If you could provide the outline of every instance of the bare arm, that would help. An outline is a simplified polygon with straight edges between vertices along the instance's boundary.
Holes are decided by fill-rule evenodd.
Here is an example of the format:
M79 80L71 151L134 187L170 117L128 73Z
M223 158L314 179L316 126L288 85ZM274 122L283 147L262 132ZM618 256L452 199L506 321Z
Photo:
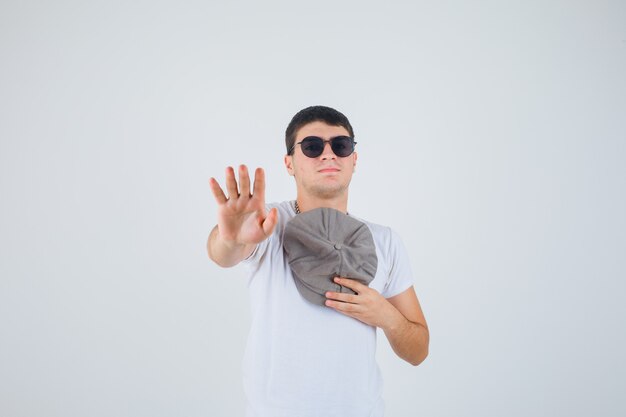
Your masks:
M419 365L428 355L429 337L429 331L425 319L413 288L411 287L400 294L386 299L379 292L352 279L337 277L334 281L355 291L356 295L332 292L326 292L326 305L333 308L342 313L357 319L372 326L380 327L384 332L394 352L401 358L415 366Z
M207 241L207 251L209 258L219 265L225 267L234 266L250 255L258 243L270 236L277 223L277 210L273 209L266 213L264 197L265 189L265 181L263 169L259 168L255 171L255 179L252 194L250 188L250 179L246 165L240 165L239 170L239 187L232 167L226 167L226 189L228 193L228 197L215 179L211 178L209 182L213 194L218 205L218 223L211 232Z
M418 301L413 286L402 293L388 299L389 303L393 305L399 314L395 316L383 330L394 352L400 357L415 366L419 365L428 355L429 339L429 330L422 311Z
M252 253L256 246L252 244L239 244L232 242L226 241L219 235L219 227L216 225L210 233L207 243L207 251L209 258L222 267L230 267L236 265Z

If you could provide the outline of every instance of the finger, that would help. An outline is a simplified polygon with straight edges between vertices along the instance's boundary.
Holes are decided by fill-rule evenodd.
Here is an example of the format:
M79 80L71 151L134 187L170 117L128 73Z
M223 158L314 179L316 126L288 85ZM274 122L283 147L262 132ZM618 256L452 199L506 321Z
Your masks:
M277 208L272 208L269 212L264 221L263 222L263 229L266 236L270 236L274 229L278 221L278 212Z
M339 301L330 300L326 300L325 305L341 312L352 316L357 313L360 306L356 304L347 303Z
M257 168L255 171L255 176L253 192L253 196L258 198L264 201L265 187L265 179L264 170L261 168Z
M355 304L357 303L357 298L355 295L351 294L343 293L332 292L328 291L330 292L326 292L326 297L329 299Z
M225 203L227 199L222 189L217 181L212 177L209 180L209 184L212 192L217 203L221 205Z
M238 192L237 183L235 179L234 171L232 167L227 167L226 170L226 186L228 193L228 197L229 199L238 198L239 193Z
M241 196L250 197L250 180L248 170L245 165L240 165L239 170L239 184L240 192Z
M357 293L358 294L364 291L368 287L355 280L350 279L341 277L335 277L334 281L339 284L346 287L351 289Z

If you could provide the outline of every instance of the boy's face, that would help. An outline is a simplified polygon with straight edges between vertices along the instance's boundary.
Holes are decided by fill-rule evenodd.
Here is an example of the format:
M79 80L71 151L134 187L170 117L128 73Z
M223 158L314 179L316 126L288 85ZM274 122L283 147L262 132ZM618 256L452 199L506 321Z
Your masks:
M314 158L308 157L302 153L301 145L296 145L292 155L285 155L285 165L289 174L295 177L299 195L305 193L318 198L332 198L347 191L356 165L357 157L356 151L346 157L339 157L333 152L329 143L325 143L322 154ZM348 130L341 126L332 126L320 121L316 121L305 125L298 130L295 139L296 144L309 136L317 136L326 141L338 136L349 136Z

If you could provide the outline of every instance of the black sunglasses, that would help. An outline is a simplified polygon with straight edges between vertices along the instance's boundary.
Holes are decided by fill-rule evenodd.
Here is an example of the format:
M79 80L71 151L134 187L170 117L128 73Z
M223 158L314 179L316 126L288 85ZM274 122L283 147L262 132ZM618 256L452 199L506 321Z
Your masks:
M353 154L356 143L350 136L338 136L327 140L314 136L310 136L293 145L289 153L291 156L296 145L301 145L301 148L304 155L310 158L316 158L322 154L326 143L330 143L332 150L337 157L346 157Z

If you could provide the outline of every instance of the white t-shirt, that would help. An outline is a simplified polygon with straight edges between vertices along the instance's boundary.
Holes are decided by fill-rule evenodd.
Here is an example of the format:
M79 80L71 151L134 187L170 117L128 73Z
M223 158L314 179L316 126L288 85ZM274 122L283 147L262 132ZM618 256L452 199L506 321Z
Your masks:
M376 344L376 328L338 312L329 307L316 305L305 300L297 290L291 270L283 253L282 237L286 223L296 215L293 200L271 205L267 208L277 207L279 223L270 237L258 245L250 257L241 263L249 269L250 275L248 283L252 320L243 362L244 390L248 401L246 417L382 417L384 413L384 402L382 398L382 377L375 358ZM413 285L413 278L406 250L397 235L389 228L363 221L371 231L376 248L378 263L376 277L368 284L387 298L400 294Z

